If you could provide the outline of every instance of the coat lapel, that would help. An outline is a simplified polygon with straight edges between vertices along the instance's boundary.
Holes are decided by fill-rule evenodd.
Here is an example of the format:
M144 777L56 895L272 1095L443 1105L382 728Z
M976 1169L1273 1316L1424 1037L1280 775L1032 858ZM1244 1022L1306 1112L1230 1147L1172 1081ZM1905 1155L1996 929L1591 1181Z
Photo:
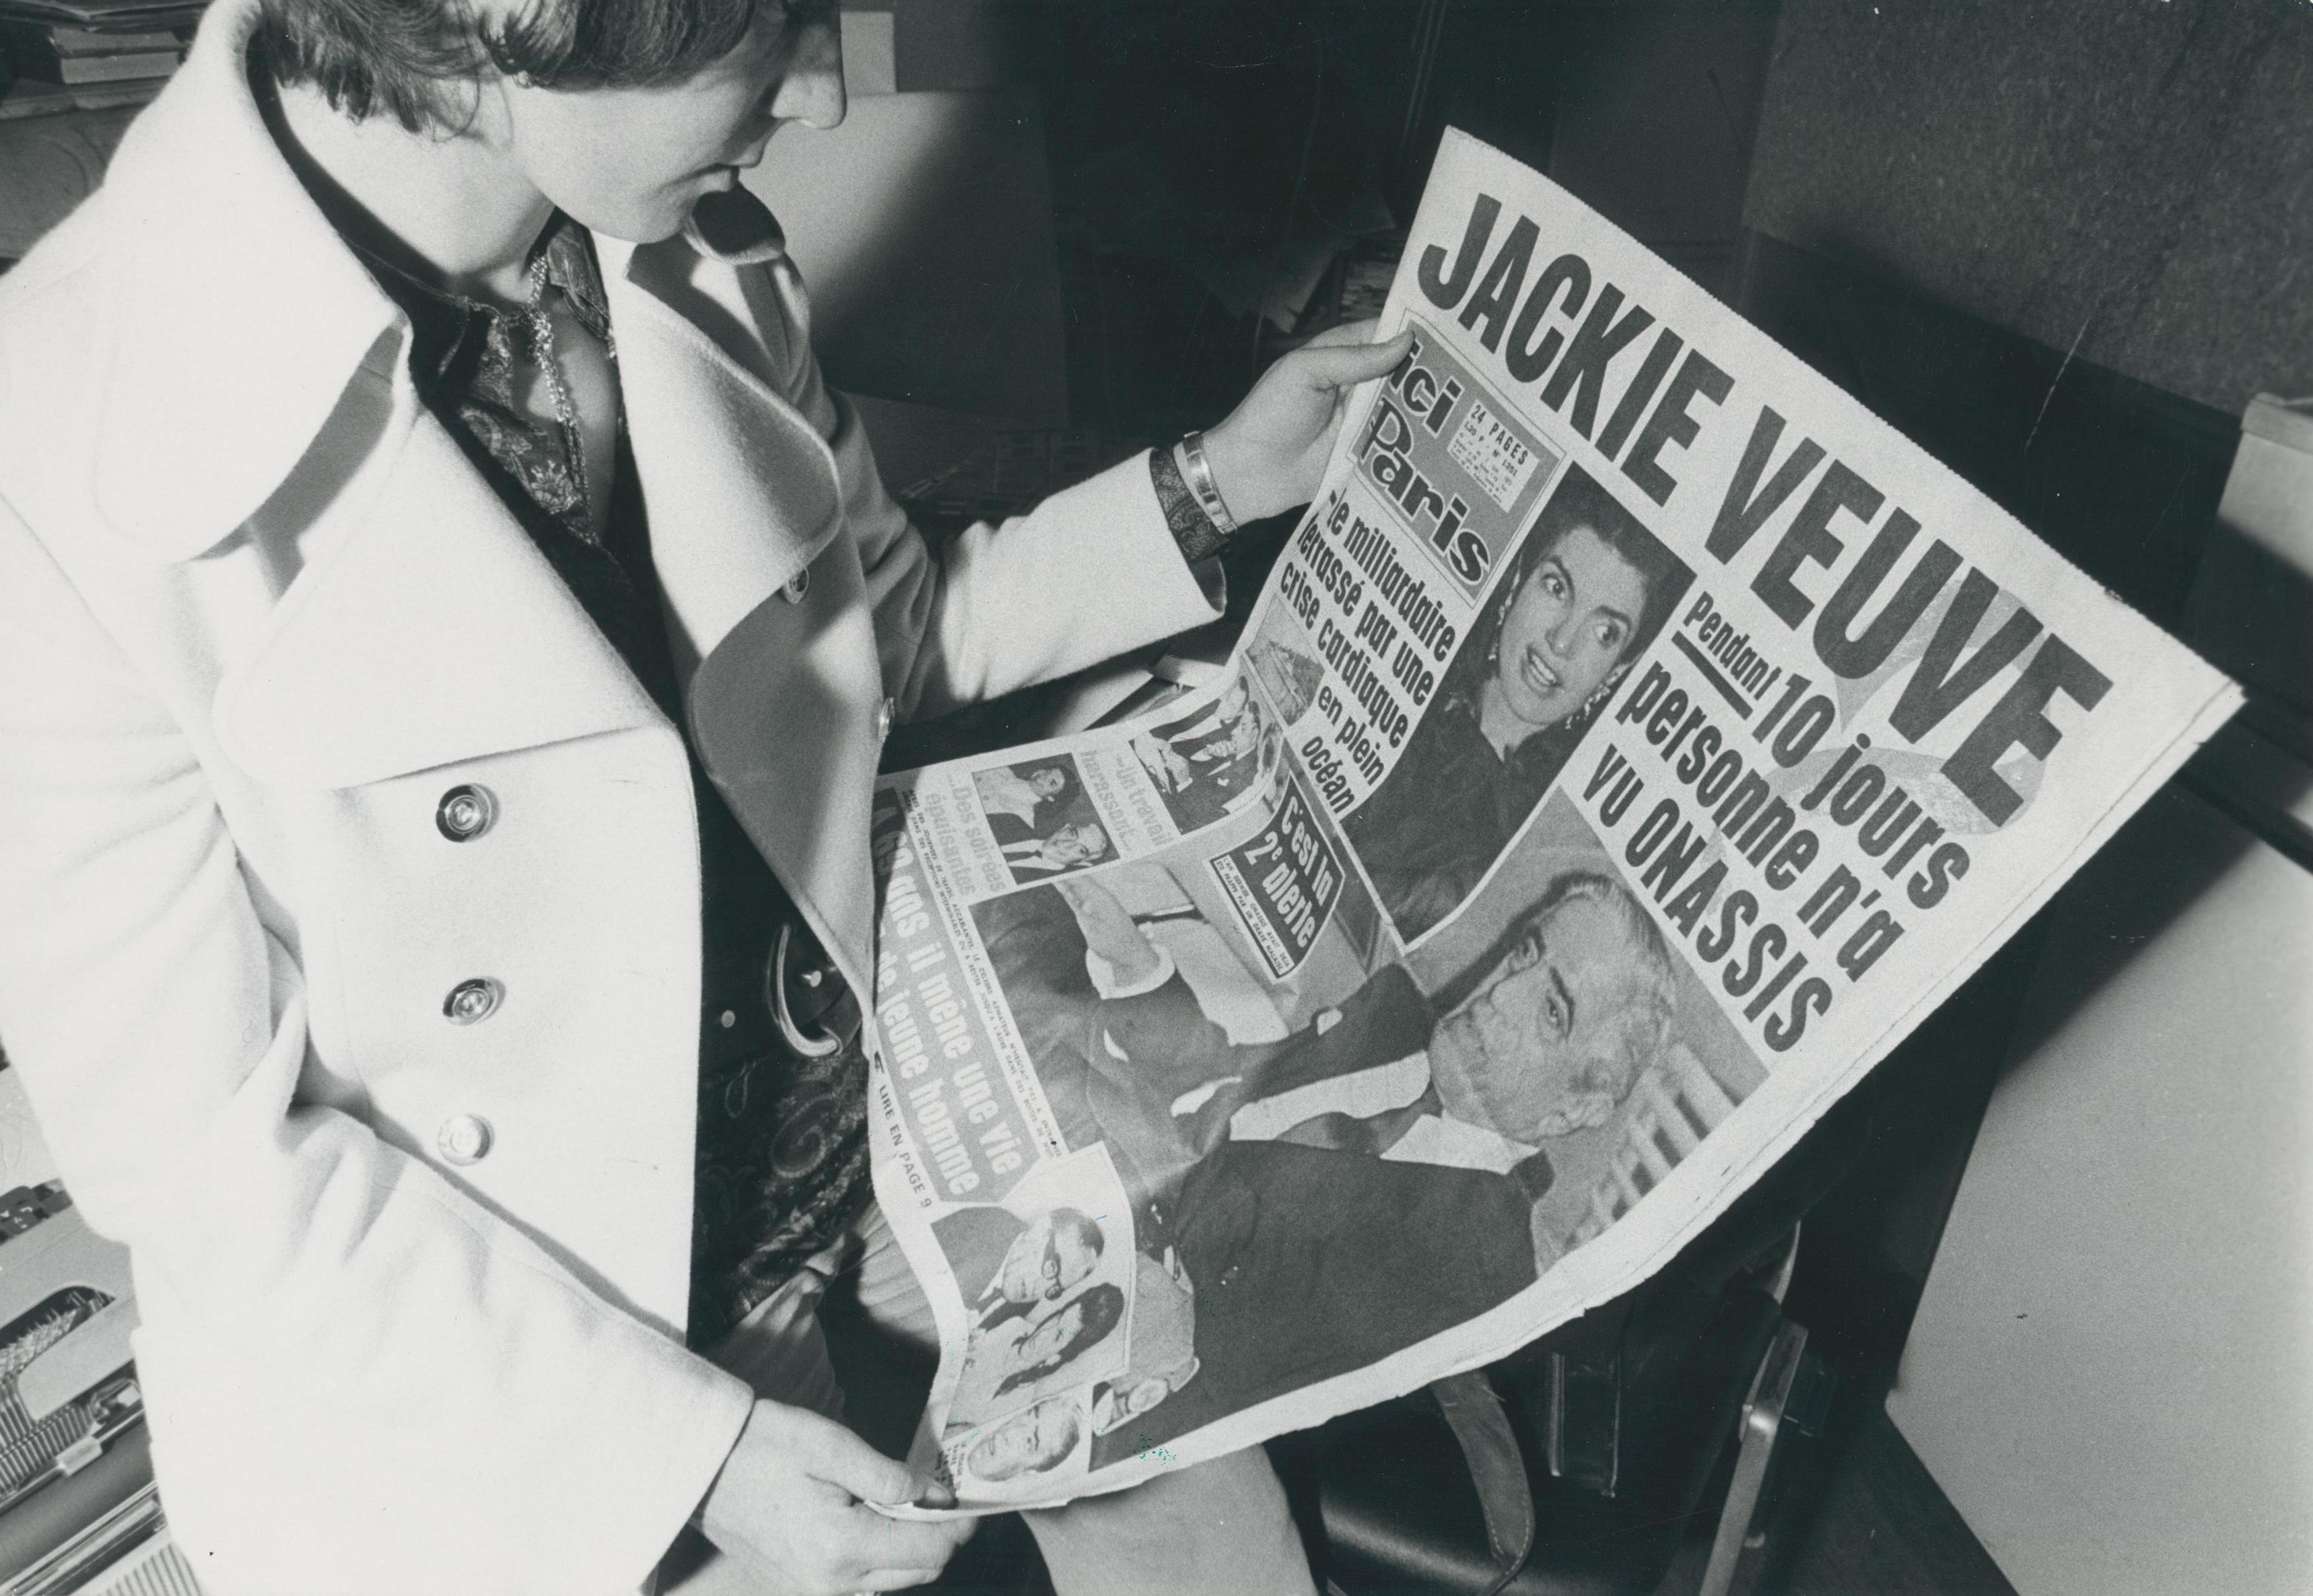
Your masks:
M221 4L198 33L183 68L127 133L88 215L104 232L105 313L85 357L104 378L85 465L102 518L132 546L167 561L191 558L233 533L304 460L353 373L396 318L394 305L342 243L273 144L251 91L246 57L259 7Z
M706 263L684 243L639 250L599 237L633 455L650 518L655 560L682 648L691 661L703 658L755 607L779 589L835 536L841 524L842 507L834 459L818 433L770 382L701 329L695 315L718 320L709 294L691 280Z
M403 381L398 384L377 449L391 452L381 482L347 513L353 523L330 540L282 597L251 656L227 673L217 697L216 728L227 753L260 779L288 785L338 789L479 757L664 720L663 715L502 503ZM341 405L337 423L351 421L362 407ZM382 389L384 379L365 372L356 382Z
M832 554L844 513L837 465L820 434L770 380L769 362L749 363L702 329L761 325L748 307L720 303L715 291L737 280L683 243L633 250L600 239L635 462L650 519L653 552L684 662L699 660L688 694L692 740L708 771L855 987L867 993L874 920L867 827L879 746L871 733L882 689L870 615L857 564ZM782 590L808 567L808 586L792 600Z
M857 993L871 993L874 898L869 850L869 818L879 746L865 729L874 723L877 690L871 629L857 570L830 558L827 580L814 580L805 602L772 600L745 618L700 666L690 687L690 708L694 741L707 769L755 843L782 879Z

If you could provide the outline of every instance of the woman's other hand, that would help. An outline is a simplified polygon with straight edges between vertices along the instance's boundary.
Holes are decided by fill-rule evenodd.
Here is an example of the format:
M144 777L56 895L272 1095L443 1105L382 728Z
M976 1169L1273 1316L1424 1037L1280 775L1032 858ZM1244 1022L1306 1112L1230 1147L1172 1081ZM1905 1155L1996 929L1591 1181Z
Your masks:
M952 1505L944 1489L928 1491L903 1465L882 1456L843 1427L806 1410L760 1399L705 1503L701 1524L708 1537L737 1568L726 1574L736 1584L784 1596L835 1596L852 1592L900 1590L930 1583L977 1524L970 1520L927 1522L893 1521L875 1512L869 1504L898 1504L923 1498L925 1505ZM707 1588L729 1588L701 1579Z
M1411 334L1403 331L1384 343L1371 342L1377 322L1368 320L1331 329L1273 364L1228 417L1205 434L1205 450L1217 487L1230 513L1243 523L1306 504L1316 491L1354 387L1394 370L1409 351Z

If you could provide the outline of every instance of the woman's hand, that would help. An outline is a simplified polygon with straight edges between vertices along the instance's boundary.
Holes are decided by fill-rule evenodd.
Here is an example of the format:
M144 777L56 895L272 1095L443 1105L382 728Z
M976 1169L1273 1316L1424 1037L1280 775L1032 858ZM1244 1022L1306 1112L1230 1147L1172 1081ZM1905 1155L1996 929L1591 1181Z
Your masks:
M1368 320L1331 329L1273 364L1228 417L1205 434L1205 450L1217 487L1230 513L1241 522L1256 520L1307 504L1316 491L1354 387L1389 373L1405 357L1412 337L1406 330L1383 344L1370 341L1377 322Z
M754 1582L749 1588L787 1596L838 1596L841 1592L901 1590L930 1582L976 1526L973 1521L898 1521L875 1513L866 1503L894 1504L913 1500L921 1487L904 1465L884 1458L841 1426L805 1409L760 1400L705 1503L701 1524L708 1539ZM948 1505L942 1491L927 1505Z

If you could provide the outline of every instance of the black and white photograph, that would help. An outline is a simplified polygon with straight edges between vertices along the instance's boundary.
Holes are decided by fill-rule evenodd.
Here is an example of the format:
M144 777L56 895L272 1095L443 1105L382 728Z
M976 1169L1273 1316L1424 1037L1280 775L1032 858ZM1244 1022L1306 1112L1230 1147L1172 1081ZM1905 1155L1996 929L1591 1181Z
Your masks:
M1151 723L1135 734L1131 747L1177 829L1183 834L1199 831L1253 804L1272 801L1280 774L1283 749L1280 727L1249 688L1249 674L1239 672L1212 701Z
M1000 1491L1009 1486L1034 1490L1047 1485L1046 1476L1065 1478L1087 1467L1092 1426L1081 1394L1070 1392L1048 1397L963 1435L954 1448L960 1462L950 1465L952 1472L972 1483Z
M2313 0L0 0L0 1596L2300 1596L2313 1589Z
M1171 1132L1195 1160L1150 1201L1142 1247L1167 1250L1192 1287L1200 1377L1192 1389L1095 1448L1095 1461L1178 1437L1190 1428L1396 1351L1500 1302L1627 1213L1755 1088L1763 1073L1569 803L1553 798L1464 920L1412 965L1388 965L1288 1035L1259 1045L1235 1044L1216 1027L1102 1012L1102 1048L1117 1101L1143 1081L1139 1111L1153 1120L1165 1092ZM1123 1141L1121 1115L1104 1132Z
M1641 896L1564 794L1547 797L1465 916L1407 959L1407 967L1421 983L1445 982L1525 925L1545 959L1555 963L1590 954L1591 988L1571 977L1554 986L1542 1015L1567 1014L1569 1048L1589 1061L1570 1086L1559 1084L1551 1101L1522 1109L1519 1122L1535 1130L1551 1158L1554 1183L1535 1210L1535 1246L1560 1256L1603 1232L1660 1182L1761 1083L1764 1070L1685 960L1673 954ZM1622 1034L1576 1041L1574 1033L1595 1021L1623 1028ZM1542 901L1561 906L1557 913L1536 915L1519 906ZM1507 1107L1494 1092L1485 1098L1491 1111ZM1596 1067L1620 1053L1622 1067Z
M1271 610L1272 630L1256 637L1245 653L1251 672L1266 691L1282 726L1289 728L1299 723L1314 705L1323 677L1322 669L1307 652L1306 640L1280 610Z
M1105 1145L1096 1144L1040 1165L1001 1205L968 1205L942 1215L932 1227L973 1320L939 1445L951 1465L987 1484L1002 1484L1011 1459L1034 1452L1049 1461L1018 1463L1024 1472L1045 1473L1072 1454L1058 1439L1065 1422L1074 1422L1090 1436L1106 1435L1139 1419L1196 1376L1193 1289L1177 1258L1168 1249L1150 1257L1137 1246L1132 1205Z
M934 1221L933 1229L972 1319L957 1389L949 1401L945 1435L948 1441L1052 1394L1116 1376L1125 1368L1134 1286L1132 1223L1127 1194L1106 1149L1090 1145L1066 1157L1043 1161L1008 1193L1004 1204L961 1206Z
M1461 908L1541 801L1617 687L1657 636L1692 583L1692 573L1595 478L1570 466L1513 551L1388 778L1342 823L1400 936L1413 943Z
M1022 764L974 771L972 781L978 805L1016 882L1029 883L1115 859L1117 850L1109 827L1086 791L1081 769L1073 755L1061 754Z
M1219 1062L1239 1048L1272 1047L1365 978L1374 915L1352 898L1343 902L1295 974L1281 981L1271 974L1235 905L1204 866L1192 839L1159 856L975 903L970 910L982 951L1061 1134L1070 1147L1104 1146L1136 1208L1168 1186L1196 1155L1196 1106L1211 1096Z
M982 813L1000 843L1033 837L1074 815L1081 807L1072 802L1082 791L1081 775L1072 757L1062 755L1051 759L974 772L973 784Z
M1327 1001L1280 1005L1251 966L1214 969L1212 927L1192 910L1134 914L1113 888L1146 901L1162 890L1149 864L982 902L973 911L983 945L1071 1144L1104 1147L1130 1194L1146 1292L1159 1301L1181 1295L1196 1379L1156 1381L1136 1311L1131 1376L1113 1383L1093 1453L1095 1468L1404 1347L1500 1303L1627 1211L1751 1092L1762 1073L1569 803L1553 798L1464 919L1411 963L1330 979ZM1073 1222L1042 1243L1062 1276L1087 1254ZM1072 1320L1010 1359L1053 1358L1086 1331ZM978 1351L983 1386L1021 1375ZM963 1420L989 1416L976 1387Z

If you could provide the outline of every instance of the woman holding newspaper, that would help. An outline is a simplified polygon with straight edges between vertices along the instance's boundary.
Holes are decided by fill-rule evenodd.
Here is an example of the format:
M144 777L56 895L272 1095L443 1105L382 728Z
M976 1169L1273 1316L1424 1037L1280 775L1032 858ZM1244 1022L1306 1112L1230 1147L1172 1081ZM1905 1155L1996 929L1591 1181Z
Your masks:
M877 1036L849 1000L874 971L870 787L887 723L1060 675L1211 618L1209 557L1230 527L1310 496L1351 388L1401 358L1357 331L1285 358L1224 424L934 549L884 493L859 418L819 377L803 285L774 220L738 183L784 123L831 127L845 109L832 0L219 0L171 85L129 131L101 190L0 284L0 1028L83 1213L136 1257L142 1379L170 1521L211 1592L634 1592L692 1522L713 1542L696 1589L836 1592L923 1583L968 1530L878 1515L924 1487L844 1429L815 1307L829 1274L857 1265L872 1311L902 1333L930 1334L922 1298L869 1199L865 1060ZM1280 1491L1259 1450L1035 1521L1060 1589L1309 1590Z

